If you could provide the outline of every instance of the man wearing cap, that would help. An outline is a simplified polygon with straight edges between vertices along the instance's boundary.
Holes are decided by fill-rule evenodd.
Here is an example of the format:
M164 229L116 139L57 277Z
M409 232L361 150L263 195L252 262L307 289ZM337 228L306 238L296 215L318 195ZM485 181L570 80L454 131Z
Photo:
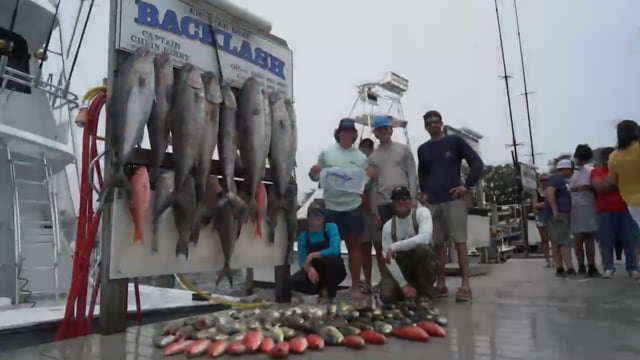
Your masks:
M346 278L346 270L341 256L340 245L341 241L336 224L326 223L323 209L318 204L312 204L307 211L308 229L300 234L298 238L298 260L301 270L290 277L290 287L295 291L310 295L318 295L318 303L322 303L335 298L339 284Z
M449 295L445 282L445 267L447 260L445 241L452 241L455 245L462 274L462 285L455 296L457 301L469 301L472 296L470 281L469 261L467 245L467 211L464 194L479 181L484 166L482 161L478 155L465 140L456 135L444 135L442 117L438 111L433 110L427 112L423 117L425 127L432 138L417 149L419 186L422 193L422 201L426 201L433 217L433 241L440 265L438 272L436 289L438 297L445 297ZM462 159L466 161L471 171L462 184L461 182L461 165Z
M573 266L573 262L571 250L572 241L570 234L570 230L571 196L567 182L573 174L573 162L569 159L560 159L556 166L557 173L550 177L546 192L546 199L548 210L553 215L549 222L549 228L551 235L552 244L556 247L559 254L558 257L560 261L556 266L556 275L560 277L571 276L577 275Z
M380 300L386 304L404 300L434 298L435 294L433 287L436 277L438 266L438 260L431 245L432 231L432 222L430 210L424 207L414 207L410 191L405 185L394 188L391 194L393 213L391 219L385 223L382 232L383 253L387 263L387 270L383 272L380 287Z
M374 134L380 142L379 146L368 158L369 173L373 176L371 194L371 209L377 218L380 229L391 217L393 213L391 194L394 188L401 186L407 187L412 199L416 199L418 178L416 170L416 163L409 147L405 145L392 141L393 128L389 117L385 116L376 116L373 123ZM364 272L371 272L371 267Z
M364 227L361 206L362 202L361 194L337 189L324 189L325 217L327 222L336 223L340 236L345 241L349 255L349 265L352 283L351 294L354 299L359 300L363 298L360 286L360 275L362 263L361 247L360 242ZM309 176L312 181L319 181L321 170L325 168L356 169L366 170L366 157L358 148L353 146L358 136L354 120L349 118L340 120L338 127L334 132L335 143L320 153L317 164L310 169Z

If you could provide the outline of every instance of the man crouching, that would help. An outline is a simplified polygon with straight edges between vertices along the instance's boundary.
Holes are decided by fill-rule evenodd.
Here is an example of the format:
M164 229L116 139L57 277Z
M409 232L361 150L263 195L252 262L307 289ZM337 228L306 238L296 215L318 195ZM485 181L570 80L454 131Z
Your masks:
M393 217L384 224L382 232L382 245L388 270L383 272L380 287L380 300L386 304L404 300L429 298L433 300L435 296L433 285L436 279L438 267L438 261L431 244L433 225L430 211L424 207L414 208L410 192L407 187L401 186L393 190L391 196L393 211Z

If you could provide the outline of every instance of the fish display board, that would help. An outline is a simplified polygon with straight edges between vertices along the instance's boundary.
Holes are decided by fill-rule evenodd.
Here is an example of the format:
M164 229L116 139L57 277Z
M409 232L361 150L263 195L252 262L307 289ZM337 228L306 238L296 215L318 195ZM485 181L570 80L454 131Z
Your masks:
M150 211L147 216L144 228L144 238L142 243L133 243L134 227L124 192L119 190L116 198L112 203L112 217L111 228L112 234L110 278L128 278L185 273L216 272L224 266L224 259L218 231L214 231L211 226L202 227L197 245L189 244L189 256L186 261L176 257L176 240L178 236L171 207L159 218L158 241L158 253L153 253L151 249L152 228ZM244 225L236 242L230 265L234 268L268 267L283 264L287 240L285 219L281 214L275 232L275 243L269 247L267 239L267 221L263 219L262 238L254 237L255 229L252 220Z
M182 0L117 0L117 16L115 30L115 50L122 50L132 52L143 46L154 52L169 52L173 62L178 67L185 63L190 63L204 71L213 71L217 76L222 68L222 80L237 88L241 87L249 77L253 77L267 90L283 93L288 99L293 99L293 85L292 52L283 41L268 34L264 34L252 29L251 25L233 19L229 15L207 3ZM218 57L222 66L218 66Z

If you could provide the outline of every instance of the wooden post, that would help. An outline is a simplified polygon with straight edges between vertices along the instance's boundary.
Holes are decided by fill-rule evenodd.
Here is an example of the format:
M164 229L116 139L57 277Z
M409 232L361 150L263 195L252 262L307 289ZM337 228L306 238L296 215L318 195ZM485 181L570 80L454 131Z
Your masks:
M290 303L292 298L291 289L289 285L290 271L290 265L287 264L285 265L276 266L274 271L275 293L275 299L276 303Z
M252 268L248 268L246 269L245 280L245 296L248 296L253 295L254 291L254 269Z
M111 235L112 209L113 201L105 203L101 221L102 225L101 250L102 251L101 268L100 311L100 332L103 336L126 331L127 307L128 279L110 279ZM112 89L113 85L112 81L116 62L115 44L116 24L118 10L118 1L111 0L110 8L109 46L108 73L109 83L107 84L108 88L108 96L113 93ZM111 152L107 152L104 159L105 168L104 170L105 178L108 178L112 172L110 165ZM107 130L106 135L107 137L106 142L108 145L111 132ZM107 116L105 126L108 130L110 120ZM113 194L114 199L116 194Z

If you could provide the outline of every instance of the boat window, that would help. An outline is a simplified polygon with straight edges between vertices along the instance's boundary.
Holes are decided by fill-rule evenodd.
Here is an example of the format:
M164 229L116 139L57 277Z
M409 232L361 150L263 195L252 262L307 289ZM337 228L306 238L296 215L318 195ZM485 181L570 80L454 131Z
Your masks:
M25 39L19 35L6 29L0 27L0 39L10 42L13 42L13 49L9 56L7 65L8 67L26 74L30 74L30 69L29 62L30 56L27 43ZM18 83L10 79L5 86L6 89L27 94L31 94L31 87L23 84ZM25 77L23 80L29 83L30 79ZM0 85L3 79L0 73Z

